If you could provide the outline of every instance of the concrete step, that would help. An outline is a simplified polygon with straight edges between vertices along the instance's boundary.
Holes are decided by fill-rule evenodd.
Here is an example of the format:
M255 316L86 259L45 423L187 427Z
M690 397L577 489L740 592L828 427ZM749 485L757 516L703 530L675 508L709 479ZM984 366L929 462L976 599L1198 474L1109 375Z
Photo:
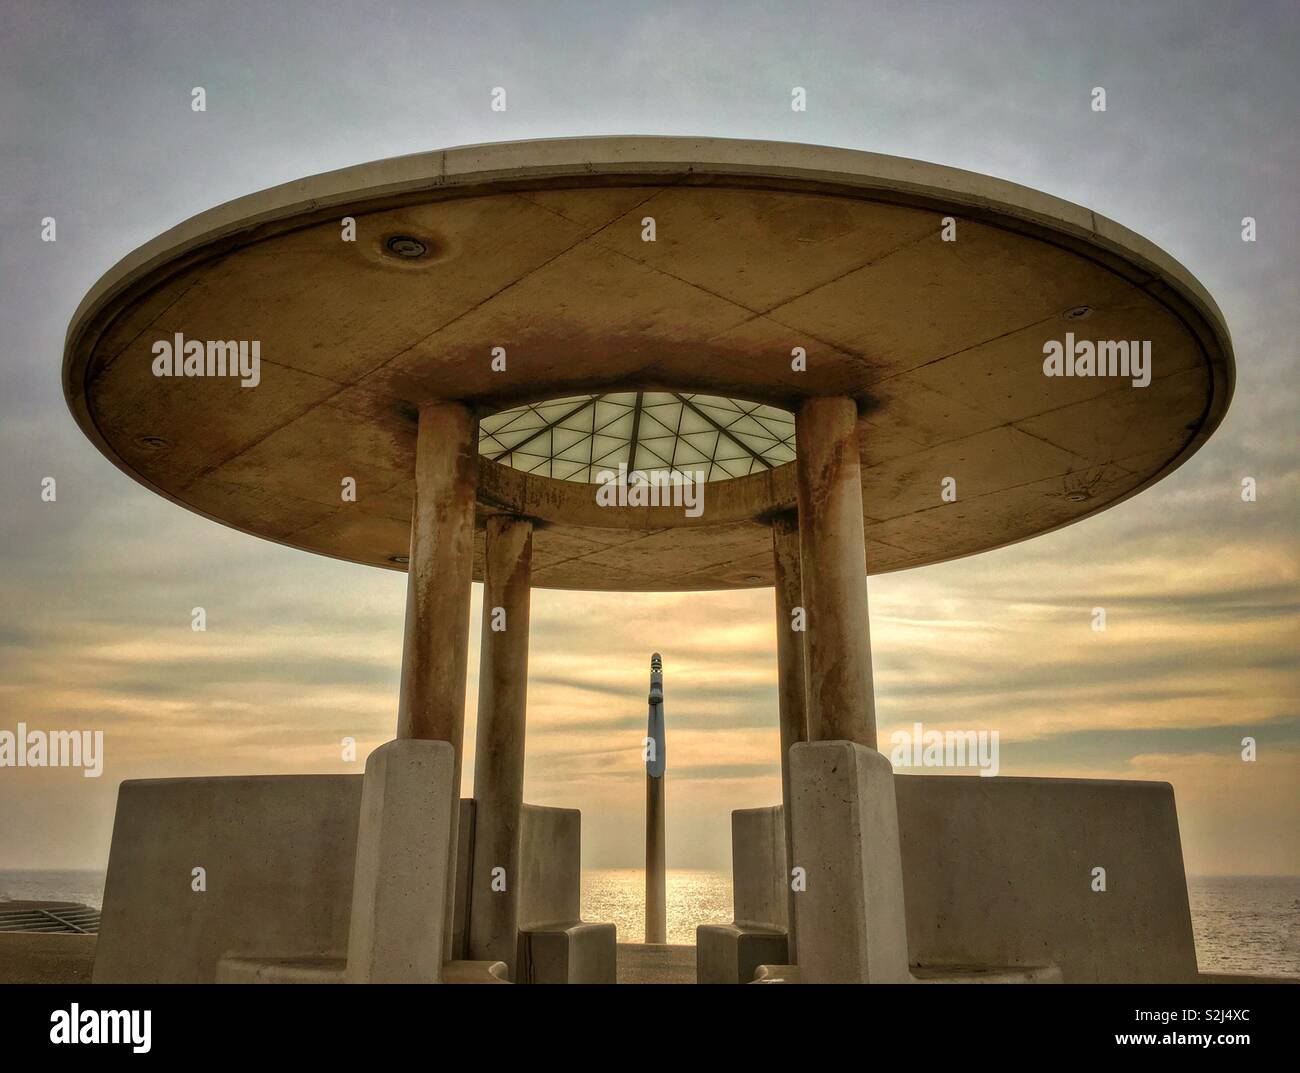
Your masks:
M310 956L271 958L240 956L226 956L219 961L216 974L216 983L311 984L332 984L344 982L346 960L340 957ZM442 982L454 984L508 983L508 968L500 961L452 961L443 966Z
M228 956L220 959L216 972L216 983L342 984L346 962L343 958L323 956L268 958L240 956Z
M1058 984L1062 982L1061 970L1055 966L1015 966L1001 967L979 966L912 966L910 970L915 983L934 984L950 983L973 984L985 983L1006 984Z
M1061 971L1055 966L1018 966L1002 967L980 966L911 966L910 970L914 983L929 984L1001 984L1062 983ZM799 966L791 965L760 965L753 983L802 983Z

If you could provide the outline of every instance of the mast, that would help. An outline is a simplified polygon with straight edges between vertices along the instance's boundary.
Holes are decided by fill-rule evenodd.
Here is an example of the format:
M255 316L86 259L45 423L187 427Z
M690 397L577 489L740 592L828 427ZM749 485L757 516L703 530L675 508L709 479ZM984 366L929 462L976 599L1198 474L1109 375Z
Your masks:
M663 703L662 661L658 652L651 656L650 690L648 700L648 724L645 744L646 776L646 902L645 910L646 930L645 940L647 944L666 944L666 891L664 801L664 784L666 754Z

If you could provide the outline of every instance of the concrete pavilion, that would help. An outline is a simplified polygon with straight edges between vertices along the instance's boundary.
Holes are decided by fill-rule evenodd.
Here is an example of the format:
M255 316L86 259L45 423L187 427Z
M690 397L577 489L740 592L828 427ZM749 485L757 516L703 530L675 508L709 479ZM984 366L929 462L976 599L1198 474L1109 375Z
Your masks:
M1010 968L1034 978L1183 978L1196 972L1171 790L1162 784L894 775L876 746L866 575L935 563L1025 540L1117 505L1179 467L1216 429L1232 396L1233 357L1223 315L1188 271L1151 243L1086 209L1004 181L915 161L818 146L692 138L607 137L473 146L379 161L283 185L201 213L130 254L92 288L70 324L64 366L65 395L84 433L122 470L159 494L216 521L295 548L409 573L397 739L372 754L363 783L345 776L123 784L96 978L358 979L601 978L612 973L612 930L577 917L577 813L522 804L530 588L665 591L773 586L776 595L783 807L735 815L737 920L700 936L700 977L872 980ZM338 860L313 932L285 933L278 902L254 926L231 902L211 926L254 930L240 959L209 951L178 970L127 951L132 921L167 919L168 833L142 849L140 831L172 808L191 818L174 851L208 837L233 874L251 867L219 834L230 813L310 847L324 815L353 831ZM1070 339L1151 345L1150 383L1119 375L1045 376L1044 346ZM704 475L702 507L601 505L598 481L622 462L628 469ZM483 629L474 797L458 809L471 580L506 626ZM204 375L155 375L159 344L256 343L262 364L254 387L196 361ZM1128 876L1101 899L1088 889L1089 857ZM989 913L987 886L1019 875L1019 904ZM300 897L292 869L320 864L285 856L280 896ZM1052 921L1082 912L1090 923L1083 941ZM1150 972L1118 951L1138 933ZM1027 808L1040 820L1042 845L1019 830ZM807 890L788 893L790 869L803 869Z

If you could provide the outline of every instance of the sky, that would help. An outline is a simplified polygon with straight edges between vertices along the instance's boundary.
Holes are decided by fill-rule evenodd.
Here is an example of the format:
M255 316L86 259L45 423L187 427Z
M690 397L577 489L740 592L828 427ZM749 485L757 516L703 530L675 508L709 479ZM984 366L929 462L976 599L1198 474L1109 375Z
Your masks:
M1150 239L1184 264L1218 301L1234 338L1238 379L1232 408L1208 445L1170 477L1120 506L1053 534L955 562L869 579L879 737L912 725L999 731L1002 775L1164 779L1175 787L1186 867L1191 874L1300 874L1300 604L1297 403L1300 9L1293 2L701 4L39 3L0 2L0 729L103 729L106 770L94 780L73 769L0 769L0 869L103 867L118 783L127 778L362 770L365 754L394 733L406 578L289 549L220 527L144 490L102 458L76 427L62 398L60 369L65 328L84 293L121 256L184 219L221 202L292 179L378 158L478 142L602 134L675 134L799 141L905 156L998 176L1085 205ZM668 866L729 868L729 811L780 801L772 591L631 595L533 592L525 799L583 809L585 866L630 867L642 863L643 770L640 753L650 652L664 653L668 744ZM466 793L472 765L480 602L475 585L466 725ZM192 607L207 608L207 632L190 630ZM490 110L494 86L508 89L507 112ZM1257 242L1241 241L1242 217L1257 219ZM205 87L207 112L190 110L192 87ZM793 86L807 89L807 111L790 110ZM40 240L45 216L57 219L57 242ZM1257 501L1241 501L1245 476L1257 479ZM1107 631L1091 629L1095 606L1107 608ZM1104 114L1089 107L1095 86L1108 94ZM57 478L56 502L40 498L46 476ZM340 754L346 736L360 743L355 763ZM1242 760L1242 738L1257 740L1257 759Z

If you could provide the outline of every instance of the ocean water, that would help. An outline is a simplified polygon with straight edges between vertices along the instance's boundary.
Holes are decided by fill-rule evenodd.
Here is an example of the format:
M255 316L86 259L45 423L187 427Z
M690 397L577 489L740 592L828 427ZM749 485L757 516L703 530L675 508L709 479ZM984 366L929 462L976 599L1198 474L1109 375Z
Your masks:
M1253 973L1300 976L1300 877L1189 877L1188 886L1199 968L1204 972ZM667 926L669 943L694 944L696 924L723 922L731 920L731 877L726 871L670 869L667 876ZM583 919L616 923L620 941L644 941L644 875L640 869L584 870L582 882ZM101 871L0 871L0 900L45 900L77 902L101 908L105 876Z
M1188 877L1189 898L1199 969L1204 972L1245 973L1300 976L1300 877ZM666 883L668 942L693 944L696 924L731 921L731 878L728 872L700 870L669 870ZM616 923L620 940L639 942L644 940L644 875L639 869L587 870L583 876L583 915L585 920Z
M694 945L697 924L726 922L732 919L731 873L708 870L668 869L666 878L667 943ZM619 942L643 942L645 938L644 901L645 897L644 872L639 869L584 870L582 877L582 908L584 920L617 924Z
M33 871L0 870L0 902L27 900L66 901L88 905L98 910L102 907L105 873L98 871L59 871L55 870Z
M1200 971L1254 973L1300 976L1300 877L1189 877L1188 889Z

